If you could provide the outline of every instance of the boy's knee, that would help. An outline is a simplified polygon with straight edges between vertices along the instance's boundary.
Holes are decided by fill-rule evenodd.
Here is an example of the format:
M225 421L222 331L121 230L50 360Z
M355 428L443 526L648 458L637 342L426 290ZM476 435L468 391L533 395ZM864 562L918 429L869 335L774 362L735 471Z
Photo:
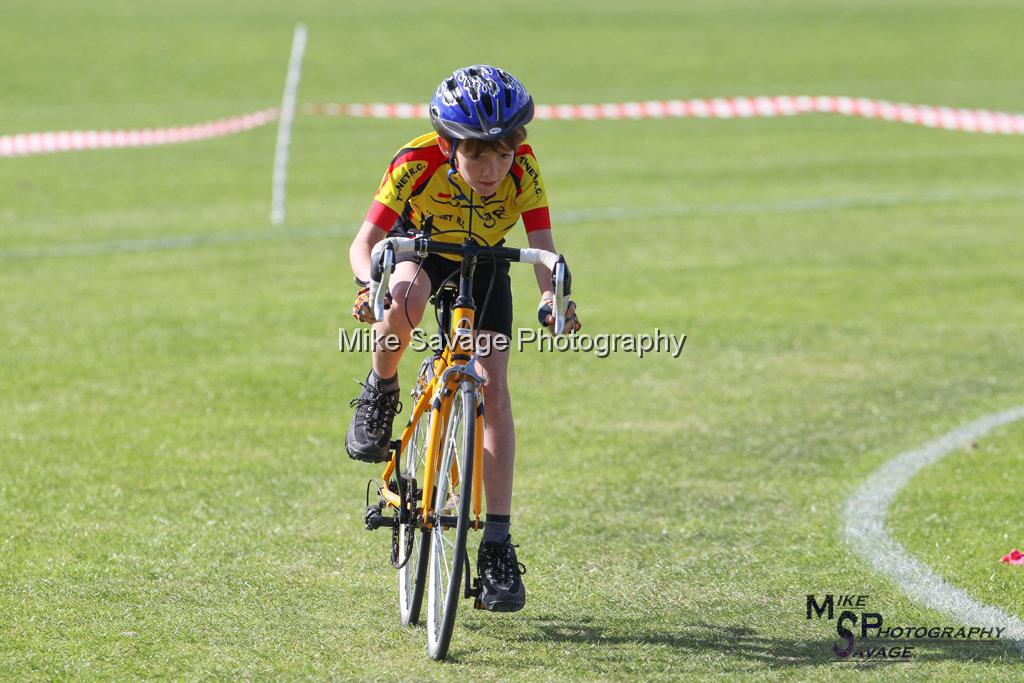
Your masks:
M419 324L421 316L416 313L411 307L408 310L396 301L385 315L385 321L390 331L406 335Z
M506 378L488 378L483 387L484 396L488 405L496 409L509 406L511 402L509 387Z
M427 300L426 296L419 292L410 288L406 282L392 288L393 301L385 316L389 326L396 330L409 331L420 323Z

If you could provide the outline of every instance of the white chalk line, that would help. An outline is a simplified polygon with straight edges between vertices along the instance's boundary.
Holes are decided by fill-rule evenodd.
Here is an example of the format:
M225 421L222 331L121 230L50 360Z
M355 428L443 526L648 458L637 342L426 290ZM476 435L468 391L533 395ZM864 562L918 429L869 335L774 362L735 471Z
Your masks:
M296 103L296 96L301 76L302 65L307 39L307 29L305 23L298 23L294 29L292 46L278 120L278 127L273 168L271 210L270 218L273 225L283 225L286 213L286 195L287 171L292 128Z
M935 463L959 448L999 427L1024 418L1024 405L1000 413L989 415L962 426L914 450L900 454L872 473L847 502L844 517L844 531L847 541L873 568L889 577L910 596L928 607L948 614L966 625L984 627L1005 626L1004 636L1024 652L1024 621L996 607L985 605L975 600L964 591L948 583L924 564L907 553L900 543L890 537L885 528L889 507L897 495L920 470Z
M774 200L696 204L663 204L640 206L615 206L552 212L553 225L632 219L647 219L699 216L779 214L864 208L881 208L908 205L948 204L995 200L1024 200L1024 190L1017 188L985 188L966 191L936 191L916 193L794 198ZM355 227L332 225L260 230L214 234L190 235L64 244L40 247L20 247L0 250L0 261L11 261L163 251L240 243L333 237L354 232Z

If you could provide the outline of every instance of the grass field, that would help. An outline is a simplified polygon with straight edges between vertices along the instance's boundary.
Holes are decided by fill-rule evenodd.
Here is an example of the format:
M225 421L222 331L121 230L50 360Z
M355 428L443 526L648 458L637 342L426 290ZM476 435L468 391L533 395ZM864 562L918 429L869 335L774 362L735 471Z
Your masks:
M845 499L886 460L981 416L1024 404L1024 188L1024 138L957 133L832 116L722 121L536 122L530 130L553 204L556 242L572 266L581 317L588 333L662 330L690 336L680 358L524 352L511 365L518 443L514 530L530 596L525 612L496 616L462 608L448 663L426 660L423 631L401 629L386 536L361 531L364 482L378 470L352 462L341 452L349 405L369 359L337 351L338 327L352 328L347 247L391 154L425 123L299 117L295 125L287 227L267 226L273 127L212 141L148 149L82 152L0 160L0 678L668 679L730 674L761 678L990 679L1020 676L1022 652L1010 644L921 643L908 664L836 662L834 623L804 620L806 594L865 593L889 624L956 625L949 617L916 604L851 551L841 534ZM6 1L0 29L0 132L179 125L275 106L295 21L311 30L300 102L420 101L455 66L484 60L507 66L545 103L783 94L844 95L1023 112L1024 8L1017 2L748 2L520 3L494 10L429 1L407 6L302 0L163 4ZM1024 423L1004 427L916 476L892 505L889 531L913 555L979 601L1024 618L1024 568L1001 565L997 558L1024 543ZM530 325L536 296L526 270L514 274L517 325ZM151 239L198 236L193 247L159 248ZM407 355L401 376L410 378L419 359Z

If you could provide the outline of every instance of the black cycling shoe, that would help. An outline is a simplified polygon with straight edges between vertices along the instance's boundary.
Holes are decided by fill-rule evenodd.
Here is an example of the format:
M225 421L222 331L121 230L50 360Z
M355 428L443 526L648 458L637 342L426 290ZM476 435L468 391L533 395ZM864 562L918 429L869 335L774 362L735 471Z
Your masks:
M345 446L349 457L365 462L374 463L386 462L390 458L389 449L392 433L392 423L395 415L402 410L402 406L398 399L399 391L383 392L374 387L368 378L367 383L360 383L363 387L361 394L349 404L357 408L346 433Z
M478 554L477 569L481 582L480 602L486 610L498 612L514 612L520 610L525 606L526 594L521 575L526 572L526 567L518 562L515 549L510 536L503 543L489 542L481 543Z

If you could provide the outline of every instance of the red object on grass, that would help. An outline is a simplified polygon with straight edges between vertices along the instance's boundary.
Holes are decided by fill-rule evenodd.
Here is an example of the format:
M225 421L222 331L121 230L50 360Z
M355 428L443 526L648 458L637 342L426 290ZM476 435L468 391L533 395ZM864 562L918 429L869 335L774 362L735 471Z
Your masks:
M1021 553L1019 550L1015 549L1001 558L1001 562L1016 565L1024 565L1024 553Z

